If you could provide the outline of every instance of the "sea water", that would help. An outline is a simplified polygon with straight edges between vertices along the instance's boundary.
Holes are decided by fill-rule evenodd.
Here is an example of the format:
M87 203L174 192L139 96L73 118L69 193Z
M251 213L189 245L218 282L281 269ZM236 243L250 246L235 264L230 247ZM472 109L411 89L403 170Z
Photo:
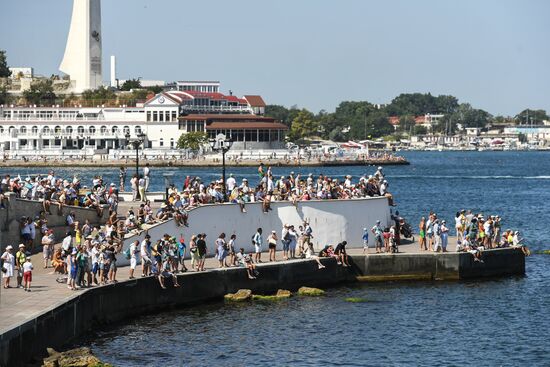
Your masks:
M84 341L104 361L120 366L225 366L248 365L293 366L392 366L413 365L550 366L550 313L550 255L536 254L526 259L526 276L474 281L448 282L394 282L344 286L327 290L327 296L319 298L292 298L284 302L229 305L219 302L157 314L145 315L96 332ZM454 227L454 213L462 208L503 217L503 229L518 229L533 252L550 248L550 226L547 206L550 201L550 152L403 152L412 165L383 167L400 212L416 228L420 219L432 210ZM274 176L287 175L291 172L317 175L321 173L340 178L349 173L356 179L363 174L373 174L376 167L299 167L283 168L273 167ZM221 169L207 168L153 168L152 190L162 191L164 187L161 172L176 172L175 182L180 187L186 175L199 176L207 182L220 177ZM57 169L59 175L78 173L86 182L94 174L101 174L107 182L118 182L118 169ZM258 180L255 168L227 168L240 181L244 176L254 185ZM362 298L365 302L349 303L344 300L349 297ZM27 173L25 169L11 167L9 173ZM40 169L31 169L28 173L45 172ZM361 240L348 238L348 243Z

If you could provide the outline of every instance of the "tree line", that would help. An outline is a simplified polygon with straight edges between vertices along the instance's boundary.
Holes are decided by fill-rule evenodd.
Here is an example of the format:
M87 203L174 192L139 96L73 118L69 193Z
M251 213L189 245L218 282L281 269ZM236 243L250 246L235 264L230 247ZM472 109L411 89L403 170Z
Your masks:
M289 127L289 140L294 141L311 138L321 138L335 141L362 140L382 137L389 135L411 135L428 133L427 128L415 123L415 117L427 114L436 115L445 115L437 121L431 132L438 134L452 134L457 132L459 128L476 127L484 129L492 125L515 124L540 124L545 120L550 120L545 110L523 110L514 117L494 116L486 111L472 107L469 103L460 103L456 97L448 95L433 96L429 93L403 93L396 97L388 105L376 105L367 101L343 101L336 108L334 112L321 111L317 113L295 106L289 108L279 105L267 105L265 114L280 121ZM390 123L390 117L398 117L399 125L396 131Z

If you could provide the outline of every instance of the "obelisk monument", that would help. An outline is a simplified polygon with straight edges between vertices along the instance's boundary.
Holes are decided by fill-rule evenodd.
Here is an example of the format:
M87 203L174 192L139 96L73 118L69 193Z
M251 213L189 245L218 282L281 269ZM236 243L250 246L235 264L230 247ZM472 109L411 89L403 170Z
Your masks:
M60 70L70 76L71 84L71 90L76 93L80 93L85 90L90 89L94 89L102 85L102 54L101 11L101 0L74 0L71 23L64 57L60 66Z

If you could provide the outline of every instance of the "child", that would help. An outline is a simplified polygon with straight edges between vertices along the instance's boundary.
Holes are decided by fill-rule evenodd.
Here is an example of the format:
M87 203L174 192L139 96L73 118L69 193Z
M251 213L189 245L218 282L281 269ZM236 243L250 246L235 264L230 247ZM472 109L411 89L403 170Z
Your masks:
M33 266L31 262L31 258L27 256L26 261L23 265L23 272L24 286L24 290L29 292L31 291L30 286L31 288Z
M367 228L363 228L363 237L362 235L363 243L363 251L364 255L366 252L368 255L368 230Z

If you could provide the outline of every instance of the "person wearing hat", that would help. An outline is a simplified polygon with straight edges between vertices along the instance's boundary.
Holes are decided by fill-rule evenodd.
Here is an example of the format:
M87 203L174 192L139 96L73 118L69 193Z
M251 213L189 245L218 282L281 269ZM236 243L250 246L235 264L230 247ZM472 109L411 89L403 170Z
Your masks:
M207 250L206 237L208 236L204 233L198 235L198 238L196 242L197 247L198 259L197 271L204 271L205 269L205 259L208 251Z
M15 258L13 254L12 255L13 247L10 245L8 245L5 250L5 251L1 257L3 263L2 268L2 274L4 281L4 289L11 288L10 283L11 277L13 277L15 265Z
M24 244L19 244L19 250L16 252L15 257L15 264L18 271L17 276L17 288L23 288L22 282L23 278L23 265L26 261L26 257L25 246Z
M41 241L43 248L44 270L48 267L48 261L52 259L53 253L53 248L55 241L55 240L52 229L48 229L42 238Z

